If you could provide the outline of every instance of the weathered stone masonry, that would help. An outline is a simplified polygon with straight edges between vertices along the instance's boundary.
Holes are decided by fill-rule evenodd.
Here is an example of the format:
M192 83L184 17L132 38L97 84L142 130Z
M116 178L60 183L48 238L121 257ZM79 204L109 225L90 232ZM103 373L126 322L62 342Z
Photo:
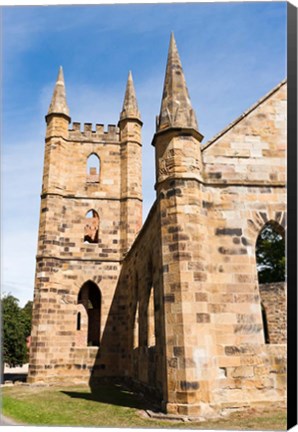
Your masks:
M224 408L285 401L286 366L284 289L258 286L255 246L259 234L266 224L275 223L283 233L286 229L285 176L286 129L286 81L280 84L212 140L203 146L195 114L192 108L176 44L172 34L170 44L161 109L152 143L155 147L156 163L156 200L142 228L141 223L142 196L141 191L141 122L131 75L129 75L123 107L118 126L109 126L107 133L100 124L93 132L91 125L85 124L83 133L77 123L68 129L70 120L65 95L63 75L60 71L48 115L34 305L33 327L29 382L88 381L95 386L97 376L117 376L154 393L167 412L191 415L206 415ZM94 153L100 160L100 171L86 172L87 158ZM83 242L85 222L96 241ZM269 328L270 344L265 338L264 325ZM93 220L88 222L86 216L91 209ZM280 305L278 314L272 305ZM266 310L266 324L262 307Z
M286 344L286 330L287 326L286 317L286 309L287 305L286 296L286 283L269 283L259 285L262 306L264 311L268 334L268 343L275 344Z

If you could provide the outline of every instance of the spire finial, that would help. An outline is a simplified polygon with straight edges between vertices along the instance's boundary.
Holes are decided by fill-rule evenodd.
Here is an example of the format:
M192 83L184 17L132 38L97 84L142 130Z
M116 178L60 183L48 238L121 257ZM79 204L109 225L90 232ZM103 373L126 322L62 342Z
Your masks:
M68 117L69 117L69 110L66 99L66 95L64 79L63 70L62 66L60 66L57 79L54 90L52 98L47 115L48 116L51 114L63 114Z
M177 49L175 38L174 33L172 30L170 37L170 48L172 51L175 47L176 51Z
M140 119L140 113L138 107L135 90L131 71L129 71L126 88L122 111L120 115L120 120L122 120L126 118L135 118Z
M171 34L168 55L164 85L160 114L157 123L157 131L172 127L184 127L198 130L198 126L195 114L191 104L191 102L186 84L182 67L173 31Z

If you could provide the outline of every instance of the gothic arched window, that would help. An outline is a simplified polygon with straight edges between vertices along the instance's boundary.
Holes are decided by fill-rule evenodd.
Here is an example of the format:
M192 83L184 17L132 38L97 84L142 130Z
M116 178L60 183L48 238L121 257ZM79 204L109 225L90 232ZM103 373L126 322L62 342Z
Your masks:
M100 170L100 159L96 154L92 153L93 154L90 154L87 160L87 182L90 183L97 183L99 182Z
M285 280L285 239L284 230L280 225L273 221L267 222L259 234L256 243L256 257L259 283L265 283L280 282Z
M85 217L84 236L84 242L89 243L98 243L99 220L99 217L97 212L93 209L92 209L87 212L87 213Z
M87 328L87 346L100 346L100 335L101 313L101 294L100 290L96 284L91 281L87 281L82 286L78 295L78 304L82 304L86 310L88 323ZM77 328L79 323L79 317L77 317Z

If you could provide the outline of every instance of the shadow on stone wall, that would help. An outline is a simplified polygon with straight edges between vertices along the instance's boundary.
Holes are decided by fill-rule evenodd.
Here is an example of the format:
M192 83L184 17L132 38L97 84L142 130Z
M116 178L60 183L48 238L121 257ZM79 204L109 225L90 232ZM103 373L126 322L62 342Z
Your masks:
M136 404L136 408L149 409L153 410L160 408L162 398L160 392L155 389L155 383L149 382L149 378L156 369L158 360L155 351L155 347L144 349L134 348L134 325L136 310L135 298L136 296L134 279L135 275L124 264L121 270L117 285L99 347L91 372L89 384L92 393L90 397L103 402L112 395L111 403L114 403L112 399L118 400L122 402ZM148 380L142 382L140 375L144 367L148 372ZM108 389L106 394L102 393L103 388L112 389L110 394ZM144 358L145 351L148 358ZM131 399L127 396L131 393ZM113 387L104 387L108 385Z

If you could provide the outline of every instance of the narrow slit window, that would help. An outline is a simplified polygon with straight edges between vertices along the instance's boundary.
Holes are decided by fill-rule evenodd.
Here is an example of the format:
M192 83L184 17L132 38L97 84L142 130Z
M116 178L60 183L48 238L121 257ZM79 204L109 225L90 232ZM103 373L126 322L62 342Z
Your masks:
M270 343L269 332L268 327L268 323L267 318L266 311L263 304L261 304L262 320L263 321L264 335L265 343L268 344Z
M150 295L149 298L147 315L148 321L148 346L155 346L156 343L155 338L155 319L154 300L154 288L152 287L150 291Z
M80 311L77 315L77 331L81 330L81 314Z
M138 280L138 276L137 272L134 276L134 283L133 281L134 287L134 293L135 299L134 297L135 303L135 307L133 316L132 329L132 343L133 349L135 349L139 348L140 343L139 324L139 311L140 307L139 300L139 293Z
M137 304L135 316L134 322L133 335L133 348L138 348L139 346L139 301Z

